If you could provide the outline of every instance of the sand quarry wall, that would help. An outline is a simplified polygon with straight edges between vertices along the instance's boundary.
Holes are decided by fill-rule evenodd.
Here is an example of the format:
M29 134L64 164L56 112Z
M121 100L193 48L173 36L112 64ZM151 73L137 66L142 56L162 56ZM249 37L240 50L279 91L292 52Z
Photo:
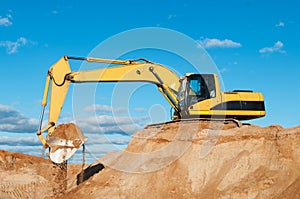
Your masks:
M108 154L91 165L85 167L79 184L78 177L81 170L81 165L68 165L67 177L63 186L59 182L59 177L57 169L49 160L13 153L2 151L0 157L1 180L0 185L0 198L45 198L49 197L62 198L205 198L300 198L300 127L285 129L279 126L270 126L265 128L249 125L238 127L233 124L224 124L226 125L192 122L185 123L174 123L158 126L150 126L134 135L126 150Z

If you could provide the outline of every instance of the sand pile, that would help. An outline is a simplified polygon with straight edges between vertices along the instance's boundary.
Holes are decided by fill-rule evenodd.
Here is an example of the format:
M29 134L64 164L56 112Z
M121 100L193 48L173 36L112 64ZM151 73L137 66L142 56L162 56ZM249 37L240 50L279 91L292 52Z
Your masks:
M285 129L279 126L262 127L245 125L240 127L230 123L225 125L219 123L211 124L204 122L200 124L196 122L174 123L158 126L150 126L135 134L125 151L108 154L81 172L81 165L68 165L67 186L63 191L63 183L57 182L58 168L48 160L15 153L0 151L0 198L119 198L300 198L300 127Z
M93 165L104 164L105 168L90 178L65 196L67 198L77 197L82 198L201 198L300 198L300 127L285 129L279 126L272 126L265 128L254 126L245 126L238 128L231 124L223 126L215 126L190 122L185 124L174 123L158 127L149 127L135 134L125 152L114 153L106 155Z

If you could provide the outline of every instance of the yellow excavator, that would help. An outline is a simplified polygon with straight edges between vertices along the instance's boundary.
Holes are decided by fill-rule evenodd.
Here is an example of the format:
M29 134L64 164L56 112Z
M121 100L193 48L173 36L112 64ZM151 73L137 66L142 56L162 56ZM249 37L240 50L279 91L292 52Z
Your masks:
M237 90L230 92L221 92L217 74L197 74L187 73L184 77L180 77L170 69L160 64L154 63L145 59L129 60L114 60L98 58L85 58L64 56L52 66L48 70L42 103L42 113L40 127L37 133L40 140L45 148L50 148L50 159L56 163L62 163L71 157L75 152L86 140L81 131L78 128L75 135L64 137L59 137L63 132L57 128L58 119L71 83L100 82L146 82L155 84L174 110L173 120L179 121L184 119L197 118L205 118L209 120L213 118L241 120L249 120L265 116L265 110L264 99L262 93L245 90ZM106 63L112 65L111 67L84 71L71 71L69 60L78 60L90 62ZM50 100L48 120L48 125L42 128L42 122L49 91L50 93ZM43 137L42 133L48 131L46 139Z

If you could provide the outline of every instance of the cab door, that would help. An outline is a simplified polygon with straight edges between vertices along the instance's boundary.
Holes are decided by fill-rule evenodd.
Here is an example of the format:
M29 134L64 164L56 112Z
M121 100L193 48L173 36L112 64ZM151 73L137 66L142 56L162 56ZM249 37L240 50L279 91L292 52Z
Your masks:
M195 74L188 77L187 90L187 104L189 117L210 117L213 113L212 107L216 104L220 103L221 99L221 98L218 81L217 80L217 76L214 74Z

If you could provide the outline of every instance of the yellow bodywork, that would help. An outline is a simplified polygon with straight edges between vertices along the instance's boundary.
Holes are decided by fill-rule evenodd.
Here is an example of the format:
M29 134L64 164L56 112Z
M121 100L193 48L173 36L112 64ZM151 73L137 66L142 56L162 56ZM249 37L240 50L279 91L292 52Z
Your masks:
M188 110L190 117L221 118L235 118L239 120L244 119L253 119L265 116L265 110L233 110L227 109L230 107L224 107L225 110L214 110L213 106L214 107L223 103L238 102L239 100L242 104L243 101L252 102L259 102L264 103L264 98L261 92L222 92L221 93L217 75L214 74L216 92L216 96L213 98L207 99L196 103L189 107Z

